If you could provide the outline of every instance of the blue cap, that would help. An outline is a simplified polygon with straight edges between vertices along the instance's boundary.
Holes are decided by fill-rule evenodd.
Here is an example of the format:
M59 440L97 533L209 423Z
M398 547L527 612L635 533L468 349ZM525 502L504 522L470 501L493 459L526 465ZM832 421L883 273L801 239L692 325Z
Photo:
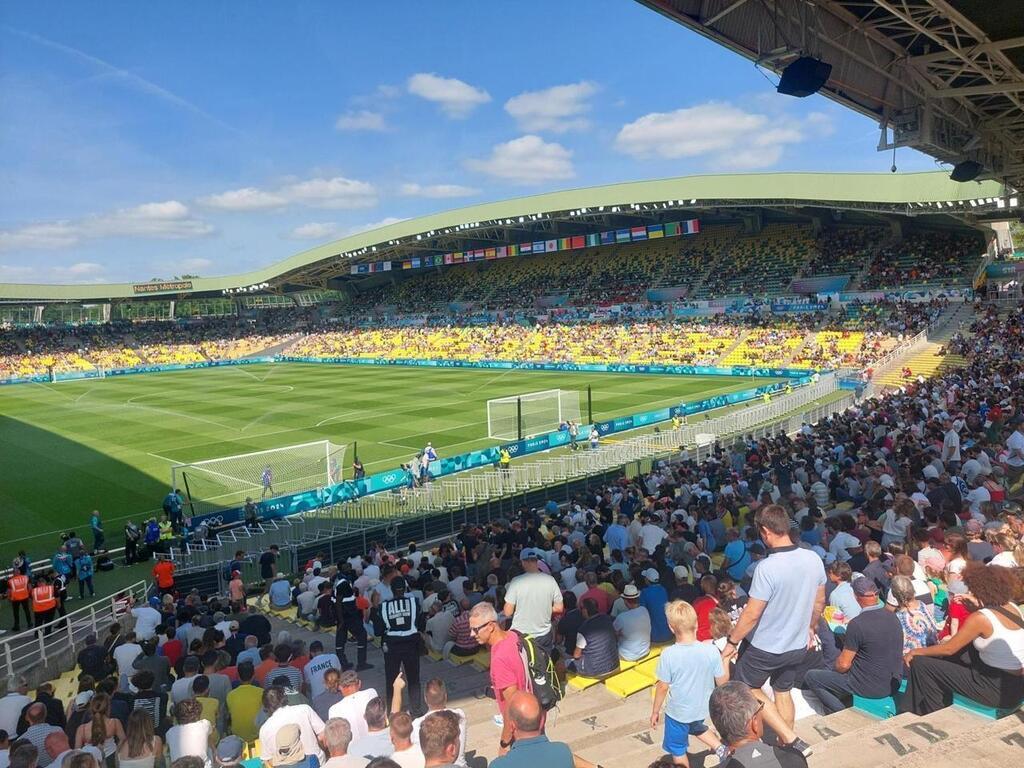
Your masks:
M520 560L527 560L532 559L536 560L539 559L539 555L535 548L523 548L520 555Z
M155 595L150 597L148 601L151 607L158 608L161 604L160 598Z

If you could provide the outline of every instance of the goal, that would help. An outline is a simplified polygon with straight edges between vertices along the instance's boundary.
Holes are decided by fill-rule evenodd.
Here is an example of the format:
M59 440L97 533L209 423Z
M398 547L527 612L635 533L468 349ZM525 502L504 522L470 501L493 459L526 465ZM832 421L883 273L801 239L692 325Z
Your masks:
M171 468L172 488L180 489L190 515L202 515L220 510L242 506L249 496L256 501L309 490L341 482L346 446L325 440L177 465Z
M580 393L576 391L554 389L487 400L488 434L490 439L514 440L524 436L554 431L564 422L571 421L579 423L581 419Z

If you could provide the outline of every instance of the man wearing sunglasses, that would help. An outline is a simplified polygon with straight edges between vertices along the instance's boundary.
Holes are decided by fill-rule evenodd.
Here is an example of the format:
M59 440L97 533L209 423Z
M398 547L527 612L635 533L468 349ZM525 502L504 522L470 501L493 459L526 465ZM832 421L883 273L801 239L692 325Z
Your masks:
M729 756L722 761L723 768L807 768L807 759L799 751L769 745L763 741L764 726L763 719L764 703L756 700L747 685L738 681L732 681L716 688L711 695L709 702L710 717L722 741L729 748Z
M525 665L519 651L519 636L516 632L503 630L499 623L494 606L489 603L482 602L475 605L470 614L469 631L481 644L490 646L490 678L501 718L500 754L506 754L514 739L514 729L512 721L506 712L508 702L517 691L530 691ZM542 713L540 731L544 729L544 717Z

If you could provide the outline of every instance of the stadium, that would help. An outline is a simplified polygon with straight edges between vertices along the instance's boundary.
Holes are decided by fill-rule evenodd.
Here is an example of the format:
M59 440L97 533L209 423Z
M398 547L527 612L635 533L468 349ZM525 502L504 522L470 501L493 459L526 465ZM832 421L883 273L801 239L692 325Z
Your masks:
M536 638L563 690L547 735L570 746L577 765L673 765L674 748L648 707L678 696L659 657L687 636L671 606L693 603L695 640L716 644L744 696L713 675L728 711L758 700L743 728L761 718L781 751L806 765L1007 764L1022 746L1019 607L1024 601L1024 339L1019 232L1021 163L1019 84L1005 79L1023 45L980 8L957 14L936 1L919 4L976 33L973 46L905 44L927 74L968 56L974 68L918 108L891 109L929 92L878 63L905 41L894 25L924 23L880 1L889 27L853 3L822 4L815 56L850 68L814 90L879 121L886 149L912 146L954 166L954 172L705 174L571 188L438 211L335 239L243 274L116 283L0 284L0 558L17 631L1 639L9 699L23 685L71 700L79 693L84 639L112 622L139 631L143 604L160 613L138 653L151 656L186 622L203 678L239 676L240 622L265 616L257 662L299 670L264 719L333 691L302 677L317 641L342 673L351 621L359 671L390 710L394 751L421 750L396 716L436 712L427 678L443 681L463 720L458 765L496 765L525 727L496 682L499 636ZM807 666L793 690L749 682L759 630L742 617L754 604L774 605L756 571L790 550L815 553L828 601L814 606ZM759 51L762 4L727 3L708 16L680 0L641 3L784 76L797 50ZM847 681L865 620L882 597L905 660L883 687ZM517 626L514 580L545 575L559 595L541 633ZM733 739L716 718L711 694L712 741L689 742L690 760L734 761L751 738ZM93 553L100 599L64 608L68 590L87 600L70 548ZM279 728L236 726L246 759L267 762ZM15 585L18 576L39 577L31 599L37 628L21 634ZM617 616L637 610L647 617L644 650L635 654ZM406 587L424 621L398 629L382 606L402 602ZM124 669L114 653L114 687L139 699L138 661ZM173 705L153 720L160 737L192 722ZM368 710L349 722L352 745L378 731ZM941 633L965 655L956 671L941 671ZM352 691L342 687L318 719L321 730ZM972 138L963 123L967 112L995 126ZM34 605L54 577L65 597ZM610 631L613 665L593 669ZM284 685L266 667L255 679L269 690ZM212 730L227 737L226 697ZM1010 662L983 641L1004 637ZM772 22L784 31L802 19L784 14ZM213 731L206 762L223 758ZM173 563L170 585L153 565ZM770 527L776 509L789 528Z

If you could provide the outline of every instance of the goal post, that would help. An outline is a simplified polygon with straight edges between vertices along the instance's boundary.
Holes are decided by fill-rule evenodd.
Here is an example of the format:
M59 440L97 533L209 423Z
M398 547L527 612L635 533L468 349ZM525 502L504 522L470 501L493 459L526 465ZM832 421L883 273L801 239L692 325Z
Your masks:
M176 465L171 468L171 486L181 491L187 508L192 516L208 514L217 510L242 506L249 496L256 501L305 491L342 482L346 445L325 440Z
M557 430L560 424L570 421L579 423L581 419L580 393L573 390L554 389L487 400L488 437L492 439L515 440L528 435L534 435Z

